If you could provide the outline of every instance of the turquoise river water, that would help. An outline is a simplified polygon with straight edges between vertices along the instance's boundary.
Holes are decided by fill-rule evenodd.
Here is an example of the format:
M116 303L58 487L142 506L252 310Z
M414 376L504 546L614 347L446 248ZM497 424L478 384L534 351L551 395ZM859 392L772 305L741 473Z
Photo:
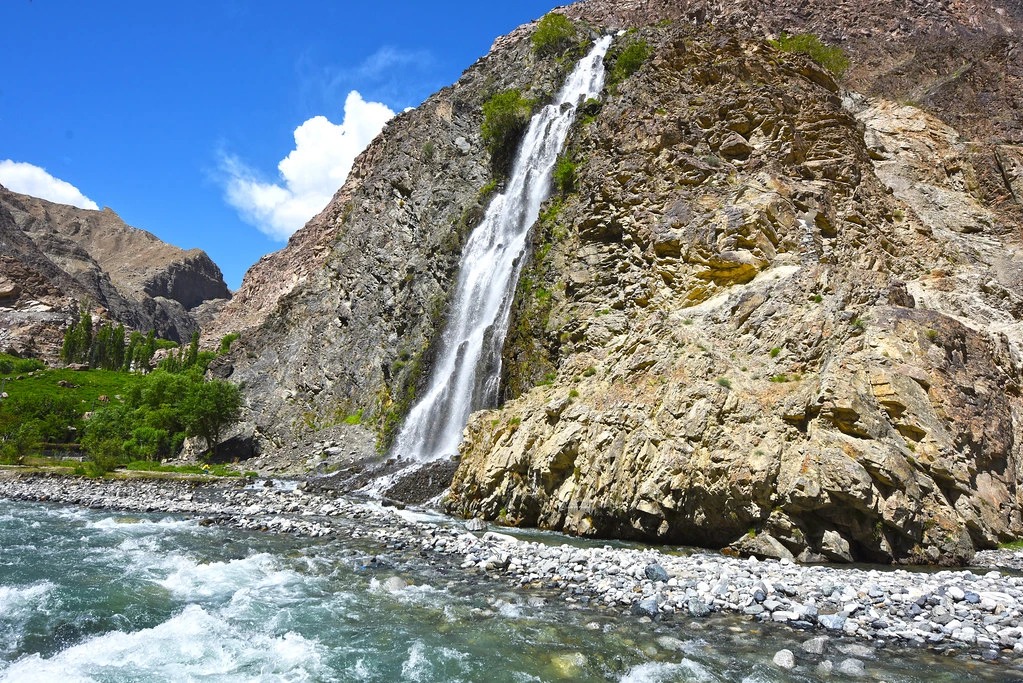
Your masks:
M803 658L795 671L781 671L771 664L773 653L784 646L794 650L809 636L782 628L763 627L737 618L717 616L697 622L645 623L620 612L598 611L464 574L456 565L409 551L387 551L363 541L320 541L204 527L194 520L158 515L134 515L0 500L0 681L76 682L81 681L504 681L733 681L758 682L818 680L812 662ZM1018 673L994 664L893 647L866 661L868 681L1018 681ZM410 585L400 590L387 590L387 580L397 575Z

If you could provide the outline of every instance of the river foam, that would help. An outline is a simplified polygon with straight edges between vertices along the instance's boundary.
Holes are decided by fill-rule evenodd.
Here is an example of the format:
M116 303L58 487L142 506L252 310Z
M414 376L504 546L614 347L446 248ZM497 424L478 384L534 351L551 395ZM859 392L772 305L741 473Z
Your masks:
M128 633L117 631L94 637L64 650L49 658L33 655L18 660L0 674L0 680L30 683L50 683L59 679L62 683L74 683L108 678L116 670L116 680L156 680L179 681L208 679L227 682L242 681L302 681L330 679L322 665L323 653L319 643L292 632L275 635L239 628L217 614L196 605L188 605L181 612L155 627Z

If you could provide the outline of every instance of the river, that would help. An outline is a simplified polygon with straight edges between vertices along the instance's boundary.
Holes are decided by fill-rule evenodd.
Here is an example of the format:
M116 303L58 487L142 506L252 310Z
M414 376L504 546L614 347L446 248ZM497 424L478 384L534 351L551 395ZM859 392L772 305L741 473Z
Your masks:
M117 513L66 506L0 500L0 681L338 681L738 681L753 682L823 680L814 659L799 649L809 635L719 614L700 621L653 622L616 611L589 608L460 570L457 563L401 547L385 548L368 539L312 539L207 526L180 516ZM1020 681L1019 672L997 664L935 655L919 649L880 649L864 660L868 681ZM785 672L772 663L773 654L783 647L796 652L797 668Z

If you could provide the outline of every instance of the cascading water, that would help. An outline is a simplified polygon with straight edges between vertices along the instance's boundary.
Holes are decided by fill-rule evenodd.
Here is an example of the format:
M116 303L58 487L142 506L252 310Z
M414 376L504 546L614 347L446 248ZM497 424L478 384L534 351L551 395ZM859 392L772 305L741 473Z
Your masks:
M511 304L522 267L529 232L550 192L552 171L573 122L579 100L599 95L604 79L603 59L613 38L602 37L569 76L556 101L534 115L517 154L505 192L494 197L480 225L471 233L462 255L457 286L434 369L422 399L412 408L396 441L394 454L427 463L456 452L471 411L496 404L500 374L501 354L509 322Z

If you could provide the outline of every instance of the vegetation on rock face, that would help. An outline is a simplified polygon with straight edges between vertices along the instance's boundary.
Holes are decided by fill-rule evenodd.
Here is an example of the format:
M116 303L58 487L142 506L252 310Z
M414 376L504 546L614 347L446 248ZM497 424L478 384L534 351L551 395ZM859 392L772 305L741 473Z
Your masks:
M553 180L554 188L562 195L566 195L574 191L576 187L576 170L577 166L568 155L562 155L558 159L553 172Z
M568 233L560 217L564 202L559 196L550 201L541 214L533 234L532 254L520 277L513 303L513 312L503 354L501 387L505 399L515 398L535 386L550 383L550 377L556 377L558 349L558 340L549 334L550 317L554 302L555 267L549 256L555 245L567 239Z
M577 30L571 21L562 14L552 12L546 15L539 21L538 25L531 38L534 53L541 55L550 55L562 53L575 44L577 36Z
M520 138L528 126L535 101L523 96L519 90L513 89L496 93L483 106L482 136L491 153L492 165L500 173L505 174L513 161Z
M219 351L220 354L226 354L230 352L231 345L241 336L237 332L232 332L223 336L220 342Z
M612 55L614 60L606 79L608 89L614 89L622 82L641 68L651 54L651 49L646 41L642 39L637 39L629 42L623 48Z
M850 63L848 58L840 47L828 45L821 42L817 36L807 33L792 35L782 33L778 39L770 41L771 45L782 52L805 54L829 71L836 77L841 77L849 67Z

